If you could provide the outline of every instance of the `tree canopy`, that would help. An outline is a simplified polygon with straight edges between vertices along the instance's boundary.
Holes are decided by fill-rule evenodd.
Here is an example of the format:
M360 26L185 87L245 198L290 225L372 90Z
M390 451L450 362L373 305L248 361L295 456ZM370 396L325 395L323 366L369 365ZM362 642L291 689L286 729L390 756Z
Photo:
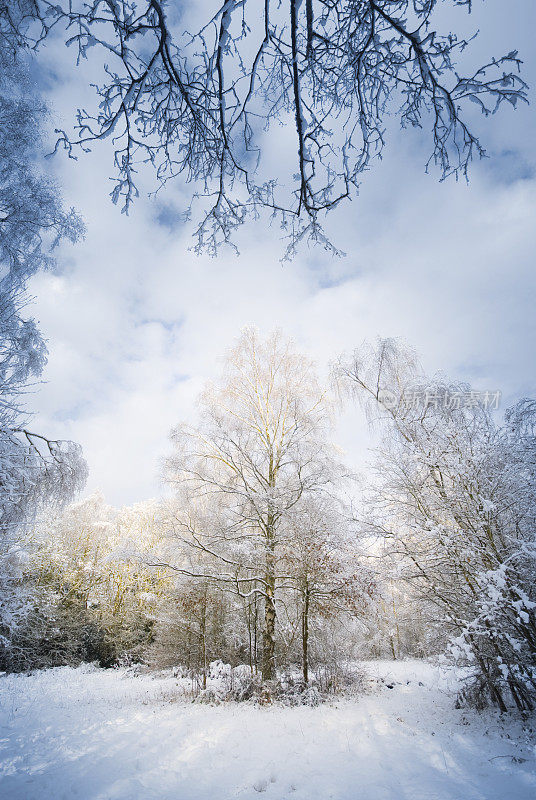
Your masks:
M112 197L126 212L138 193L138 171L142 163L153 165L159 185L178 176L191 184L193 199L202 198L196 217L197 250L215 253L222 242L233 244L238 227L267 209L286 230L288 256L293 254L299 241L306 237L333 249L321 228L322 215L356 193L362 176L384 149L387 114L396 112L403 128L429 128L432 142L426 167L435 164L441 177L467 175L471 159L485 150L471 126L469 108L474 102L486 117L505 102L513 105L526 98L526 85L519 74L521 62L515 49L463 73L458 65L469 41L453 32L435 30L437 0L291 0L287 2L234 0L191 7L167 0L59 0L17 0L0 10L0 37L11 46L39 49L51 34L60 35L76 51L78 64L96 54L103 67L95 108L78 108L74 133L60 131L58 143L74 157L78 149L87 151L96 140L113 139L115 179ZM287 166L275 165L268 137L277 137L282 125L294 128L293 158ZM452 4L471 10L471 0L451 0Z

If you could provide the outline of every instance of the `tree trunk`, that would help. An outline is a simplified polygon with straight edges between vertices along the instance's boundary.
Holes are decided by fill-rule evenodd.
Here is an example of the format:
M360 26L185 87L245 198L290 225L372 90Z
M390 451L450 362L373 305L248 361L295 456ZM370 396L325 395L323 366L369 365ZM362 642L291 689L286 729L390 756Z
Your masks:
M202 662L202 676L203 680L202 685L203 690L207 688L207 658L206 635L207 602L206 591L205 592L203 598L201 625Z
M302 668L303 678L305 685L308 685L308 647L309 629L308 625L309 619L309 601L310 601L308 589L306 587L304 595L304 600L302 612Z
M392 595L392 604L394 619L398 652L399 653L401 652L400 635L398 620L398 616L394 598ZM394 661L397 658L396 653L394 653Z
M258 658L258 629L259 615L258 598L255 594L254 601L254 607L253 630L253 642L254 668L255 674L258 674L258 669L259 665Z
M265 611L263 637L262 672L262 678L263 682L271 680L275 677L275 620L274 587L271 585L267 587L265 599Z
M251 600L246 607L245 613L248 636L248 645L249 661L250 671L253 676L254 670L253 643L252 620Z
M264 626L263 635L262 674L262 682L273 680L275 677L275 622L276 618L275 607L275 561L273 528L270 522L267 527L265 586Z

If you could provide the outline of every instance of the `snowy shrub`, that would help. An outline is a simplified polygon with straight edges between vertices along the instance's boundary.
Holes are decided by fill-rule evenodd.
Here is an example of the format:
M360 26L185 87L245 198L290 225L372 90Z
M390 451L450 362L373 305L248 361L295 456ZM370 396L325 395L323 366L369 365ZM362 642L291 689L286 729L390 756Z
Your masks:
M197 704L218 705L222 702L222 698L219 692L215 689L211 688L202 689L198 694L192 701Z
M514 703L521 711L531 710L532 700L536 693L536 666L534 662L534 636L530 635L531 621L536 605L517 582L514 575L509 575L510 566L503 564L500 568L478 574L478 583L482 591L475 604L474 617L464 625L460 634L451 640L448 653L453 663L471 668L458 697L458 705L472 705L481 709L491 702L498 705Z
M363 673L356 668L355 664L348 664L343 661L333 661L323 664L316 669L315 674L316 684L321 692L325 694L339 694L352 689L359 689L363 683Z
M225 664L220 658L210 663L208 669L208 676L209 678L223 682L229 682L231 678L232 670L231 666L229 664Z
M188 676L188 672L184 665L175 665L171 670L172 676L179 679L185 678Z
M228 692L228 699L240 702L247 701L258 697L260 694L262 683L260 675L253 674L247 665L239 665L232 670L230 684Z
M318 689L314 686L310 686L303 691L300 696L300 704L312 707L318 706L322 701L322 697Z

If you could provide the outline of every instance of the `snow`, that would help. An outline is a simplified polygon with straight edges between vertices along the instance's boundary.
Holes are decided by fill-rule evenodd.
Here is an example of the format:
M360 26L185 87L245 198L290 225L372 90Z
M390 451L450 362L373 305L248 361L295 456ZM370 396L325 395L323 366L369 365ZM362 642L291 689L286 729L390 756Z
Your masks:
M226 703L215 706L192 704L187 697L189 681L170 675L134 675L127 670L102 670L92 667L52 669L31 675L5 675L0 678L0 799L11 800L252 800L261 797L270 800L506 800L527 800L536 796L535 752L525 728L513 716L502 719L494 712L479 714L453 708L453 673L420 661L367 663L370 688L365 694L312 708Z

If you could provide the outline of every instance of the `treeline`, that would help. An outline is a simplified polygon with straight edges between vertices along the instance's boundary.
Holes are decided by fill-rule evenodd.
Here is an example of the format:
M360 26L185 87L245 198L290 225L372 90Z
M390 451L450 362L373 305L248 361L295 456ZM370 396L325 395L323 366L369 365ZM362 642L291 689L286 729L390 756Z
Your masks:
M172 548L179 562L177 540L168 533L173 504L150 501L129 508L113 509L99 492L69 506L60 517L33 529L32 541L26 541L26 549L12 555L11 591L3 595L3 638L0 646L1 670L22 671L96 660L103 667L140 662L155 668L181 667L203 687L210 662L219 659L234 666L246 663L254 675L261 673L264 604L257 593L245 598L221 589L211 577L175 576L174 570L147 566ZM346 678L345 663L356 658L423 656L438 651L438 643L430 638L425 619L408 596L360 560L352 568L361 575L364 590L351 596L349 582L335 584L333 593L322 595L310 576L307 615L307 657L304 662L304 584L278 588L278 632L275 651L279 670L297 665L314 670L316 681L326 688L337 688ZM182 557L185 561L192 555L183 547ZM315 565L317 572L326 565Z
M173 497L116 511L97 494L22 530L3 564L1 668L14 671L95 660L104 666L138 661L157 668L181 666L204 687L209 663L219 658L232 665L245 664L262 685L275 685L283 670L299 668L304 687L314 679L323 690L338 689L345 682L349 663L358 658L442 655L470 669L461 701L531 710L535 695L536 636L534 575L535 541L535 402L522 401L508 411L503 424L495 422L498 397L425 377L408 351L390 340L364 347L332 367L334 393L321 385L313 365L278 332L264 341L252 330L245 330L228 356L221 382L208 386L200 398L197 424L177 427L172 433L173 450L165 465L165 478ZM356 398L381 430L374 471L357 482L330 441L336 398Z

